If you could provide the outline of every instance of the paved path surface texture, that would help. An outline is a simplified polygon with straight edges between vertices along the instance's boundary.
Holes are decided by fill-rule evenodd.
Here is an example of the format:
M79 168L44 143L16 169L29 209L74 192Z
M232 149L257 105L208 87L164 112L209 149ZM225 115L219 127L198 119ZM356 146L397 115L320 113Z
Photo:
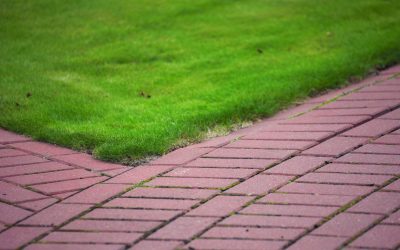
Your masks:
M0 249L116 249L301 249L396 249L400 243L400 90L400 67L396 66L350 87L310 100L302 105L232 134L175 151L146 165L133 168L94 160L89 155L35 141L0 129Z

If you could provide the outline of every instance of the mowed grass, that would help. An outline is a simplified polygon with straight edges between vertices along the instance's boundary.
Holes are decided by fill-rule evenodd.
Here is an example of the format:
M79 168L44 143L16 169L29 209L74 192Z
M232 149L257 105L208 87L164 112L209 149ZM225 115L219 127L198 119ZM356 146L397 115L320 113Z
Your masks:
M351 77L364 77L371 69L395 63L400 60L400 0L198 0L194 1L172 0L86 0L1 0L0 5L0 126L42 140L76 149L90 151L97 157L106 160L131 163L149 156L160 155L174 148L203 139L207 134L227 131L242 123L269 116L295 102L323 90L343 85Z

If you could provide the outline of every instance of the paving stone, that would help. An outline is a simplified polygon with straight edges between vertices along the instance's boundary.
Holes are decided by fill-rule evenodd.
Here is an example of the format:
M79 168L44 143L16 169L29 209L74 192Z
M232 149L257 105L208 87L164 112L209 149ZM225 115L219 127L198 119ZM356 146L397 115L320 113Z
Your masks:
M360 145L366 141L366 139L362 138L358 138L338 137L334 137L315 146L303 152L303 154L307 154L325 156L338 156L345 153L350 151L356 147L356 146Z
M296 180L296 182L308 182L315 183L338 184L344 184L365 185L380 185L392 178L392 176L388 175L375 175L353 174L331 173L310 173L303 176Z
M311 141L284 141L264 140L237 140L225 146L225 148L244 148L265 149L284 149L301 150L309 147L315 144L315 142Z
M336 160L336 162L353 163L376 164L400 165L400 155L392 155L372 154L367 154L351 153L346 155L345 155Z
M233 194L252 195L259 195L268 192L277 187L284 184L294 177L291 176L275 175L257 175L225 191L225 193Z
M343 236L352 236L367 228L368 226L372 224L381 217L380 215L366 214L359 214L341 213L330 220L315 230L310 233L316 235L320 235Z
M187 240L198 234L215 222L220 218L202 217L181 217L176 219L154 233L149 236L149 239L161 239L182 240Z
M346 211L351 212L374 213L382 214L386 214L400 206L400 193L388 192L375 192L359 202Z
M375 85L364 88L359 91L360 92L400 92L400 85L381 85L377 84L379 85Z
M65 199L79 192L77 191L69 191L71 192L67 192L52 194L52 198L53 197L60 199Z
M162 157L151 162L149 163L156 165L160 164L173 165L177 165L186 163L203 155L213 150L215 150L211 148L183 148L176 150Z
M396 109L396 110L390 112L386 114L381 116L381 117L378 118L382 119L394 119L399 120L400 118L400 109ZM398 92L397 94L399 94Z
M276 160L266 159L235 159L213 158L199 158L185 165L187 166L194 167L210 167L233 168L253 168L262 169L276 162Z
M166 177L158 177L147 183L145 184L149 186L170 187L182 187L205 188L224 188L233 184L238 180L232 179L224 179L202 178L186 178Z
M251 214L274 215L281 215L298 216L321 217L327 216L332 213L338 209L336 207L318 206L293 205L288 205L266 204L253 204L241 211L241 213L246 214Z
M216 178L245 178L251 175L257 171L256 169L233 169L225 168L227 169L221 168L188 168L184 167L186 168L177 168L163 175L163 176L178 177L193 177Z
M283 187L278 190L279 192L298 193L321 194L333 195L356 196L365 194L372 191L372 187L363 186L349 185L337 185L325 184L303 183L292 183Z
M196 239L187 245L193 249L223 249L240 250L244 249L261 250L267 250L281 249L288 242L282 241L256 240L243 240L221 239Z
M20 206L31 209L37 211L49 206L52 204L56 203L58 200L54 198L47 198L45 199L44 199L32 201L25 202L19 203Z
M73 154L78 152L65 148L50 144L40 142L32 141L28 141L30 142L26 142L10 144L12 147L28 151L33 153L42 155L47 156L51 156L69 154Z
M237 196L217 196L196 208L188 213L186 215L196 216L200 216L221 217L226 216L232 212L240 208L253 199L253 198L249 197Z
M181 211L162 210L158 210L154 209L155 210L135 209L123 209L103 208L99 208L94 210L83 216L83 218L90 219L104 219L127 220L135 220L158 221L164 221L169 220L181 213Z
M267 169L264 173L286 174L293 175L301 175L320 166L330 159L331 158L325 157L303 156L296 156L279 164L271 168Z
M114 177L130 170L132 168L128 167L122 167L124 168L115 169L111 170L101 171L101 173L111 177Z
M14 203L15 202L20 202L24 201L40 199L47 198L47 197L43 195L23 188L15 185L0 181L0 199L3 200Z
M78 215L91 207L89 205L73 204L56 204L49 207L37 213L25 220L19 223L21 225L53 226L57 226L61 224Z
M271 132L277 131L278 132L331 132L338 133L342 131L351 127L353 126L350 124L280 124L274 127L268 127L262 130L262 131ZM297 141L293 140L290 142L299 142Z
M52 232L41 241L46 242L55 242L78 243L110 243L125 244L129 244L133 242L138 239L142 235L139 233L135 233L113 232Z
M105 183L129 184L136 184L161 174L165 172L174 168L173 166L167 165L155 165L151 166L149 165L145 165L143 166L135 167L135 168L115 177L108 180Z
M54 156L53 159L55 159L84 168L89 169L95 171L102 171L116 169L123 167L123 165L108 163L93 159L91 155L90 155L82 153L78 154L64 155Z
M45 183L76 179L81 179L89 177L95 177L100 176L94 173L81 169L74 169L72 170L66 170L58 171L43 173L24 175L20 176L8 177L4 178L5 180L22 185L29 185Z
M400 145L400 134L387 134L375 140L374 143L388 144L391 145Z
M26 210L4 203L0 202L0 221L3 223L8 224L12 224L32 214L32 213Z
M22 151L8 148L3 148L5 149L0 149L0 158L4 157L8 157L19 156L26 155L28 154Z
M16 142L19 142L31 140L30 138L20 135L18 135L14 133L1 129L0 130L0 143L4 144Z
M239 215L234 215L227 218L220 222L219 225L232 226L241 226L264 227L272 227L293 228L307 228L311 227L319 222L322 219L318 217L301 217L283 216L251 215L247 215L237 214Z
M49 161L43 158L31 155L23 155L21 156L5 157L1 158L0 165L0 167L3 167L21 165L30 164L44 162L45 162Z
M361 153L384 154L400 154L400 145L392 145L372 144L367 144L355 150L354 152Z
M366 248L380 248L378 249L384 248L393 249L397 248L400 243L400 237L399 239L400 231L400 226L388 225L377 225L368 231L360 237L351 243L350 246Z
M102 202L108 199L117 194L126 190L129 188L129 185L121 184L98 184L87 189L74 195L69 197L62 202L65 203L77 203L94 204Z
M333 116L373 116L378 114L386 110L386 108L384 107L380 107L376 108L359 108L339 109L320 109L314 110L307 115L311 116L331 117Z
M106 231L113 232L144 232L149 231L156 227L160 225L161 222L149 221L136 221L114 220L76 220L72 222L61 228L61 230L85 231L108 232Z
M342 135L347 136L369 137L375 137L386 133L398 127L400 127L400 120L385 120L375 119L354 128L343 133Z
M32 185L31 187L47 194L53 194L69 192L73 191L77 191L88 187L92 185L100 182L106 179L106 177L93 177L89 178L73 180L61 181L53 183L42 184Z
M39 173L43 173L53 171L72 169L75 169L71 166L55 162L44 162L46 163L41 163L25 165L16 166L10 167L6 167L0 168L0 177L15 176L29 174Z
M328 109L349 108L368 108L383 107L390 108L395 107L399 104L399 100L374 100L354 101L348 101L345 100L341 101L337 101L329 103L323 106L323 109Z
M400 167L397 166L383 165L363 164L365 165L359 164L353 164L337 163L333 163L325 166L315 171L317 172L348 173L371 174L379 174L392 175L396 175L400 174Z
M259 132L250 135L244 136L243 139L267 140L295 140L316 141L320 141L332 135L332 133L330 132L310 132L306 133L302 132Z
M68 243L70 244L54 243L50 243L42 244L38 243L36 244L32 244L25 248L27 250L51 250L55 249L60 250L74 250L78 249L93 250L122 250L120 249L124 246L123 245L119 245L113 244L114 245L100 244L74 244Z
M398 100L400 99L400 95L398 93L394 92L379 92L371 93L359 92L355 92L341 98L339 99L342 100Z
M183 199L206 199L211 196L217 193L217 190L199 189L195 189L173 188L136 188L124 194L123 197L151 198L160 198Z
M297 117L294 118L280 123L283 124L351 124L353 125L358 124L370 118L370 116L334 116L327 118L329 117L316 117L306 115Z
M400 210L397 211L392 214L387 218L380 223L390 224L393 224L400 225Z
M291 240L295 238L305 231L302 229L297 229L289 228L291 229L277 228L264 228L242 227L214 227L205 233L200 237L205 238L213 238L248 239L264 239L287 240Z
M205 155L205 157L222 158L240 158L263 159L281 159L289 156L295 153L297 151L293 150L285 150L263 149L245 149L225 148L219 148Z
M138 208L161 209L168 209L183 210L188 209L198 203L200 201L194 200L185 200L163 199L138 198L116 198L109 202L104 205L104 207L128 208Z
M49 228L41 227L12 227L1 233L0 234L1 249L17 249L27 243L49 230Z
M285 204L308 205L312 205L335 206L342 206L354 199L356 197L348 196L325 195L305 194L299 194L277 193L271 193L262 198L256 201L258 203Z
M287 249L293 250L314 249L326 249L324 250L336 249L344 243L347 239L348 238L340 237L332 237L316 236L308 235L304 237L303 237L288 248Z
M395 191L400 192L400 181L398 180L396 180L396 181L392 183L385 187L384 188L383 190L391 191Z
M147 240L143 240L145 241L141 241L137 244L130 248L128 249L131 250L141 250L145 249L158 250L169 250L178 248L182 243L183 242L177 241L165 241Z

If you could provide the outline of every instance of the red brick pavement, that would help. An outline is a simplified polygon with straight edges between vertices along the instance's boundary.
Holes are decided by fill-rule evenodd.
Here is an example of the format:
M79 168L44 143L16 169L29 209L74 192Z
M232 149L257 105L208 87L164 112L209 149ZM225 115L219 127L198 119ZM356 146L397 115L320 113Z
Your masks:
M395 249L400 248L400 117L400 66L396 66L358 83L313 99L243 130L175 151L152 162L135 168L93 160L89 155L48 144L33 141L27 137L0 129L0 249L208 249L335 249L339 248L358 249Z

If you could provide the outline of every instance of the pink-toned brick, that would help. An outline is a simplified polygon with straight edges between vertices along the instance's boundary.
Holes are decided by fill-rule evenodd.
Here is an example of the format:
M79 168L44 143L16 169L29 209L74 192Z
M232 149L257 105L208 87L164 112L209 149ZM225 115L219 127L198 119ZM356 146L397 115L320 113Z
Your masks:
M173 165L177 165L186 163L203 155L213 150L212 148L181 148L161 157L161 158L155 160L150 163L156 165L160 164Z
M351 212L374 213L382 214L386 214L390 212L400 206L400 193L390 192L375 192L359 202L346 211Z
M400 145L400 134L387 134L375 140L374 143L386 144L393 145Z
M124 194L123 197L149 198L161 198L182 199L205 199L217 193L217 190L201 189L195 189L173 188L136 188Z
M194 167L210 167L233 168L253 168L262 169L276 162L274 161L276 160L266 159L233 159L213 158L199 158L185 165L187 166Z
M10 167L6 167L0 168L0 177L15 176L27 174L42 173L46 172L62 170L73 169L73 168L74 167L63 164L55 162L44 162L46 163L41 163L25 165Z
M25 225L56 226L61 224L78 215L91 207L89 205L71 204L56 204L49 207L39 212L18 224Z
M23 188L15 185L0 181L0 198L3 200L11 202L19 202L38 199L47 198L47 197L43 195Z
M180 211L163 210L159 210L151 209L153 210L137 209L121 209L103 208L99 208L90 212L84 216L84 218L91 219L105 219L128 220L136 220L159 221L164 221L169 220L181 213Z
M300 194L278 193L271 193L262 198L257 201L257 203L283 204L307 205L314 205L337 206L342 206L354 199L356 197L350 196L324 195L306 194Z
M96 177L100 175L81 169L74 169L72 170L66 170L34 174L26 175L10 177L6 177L5 180L22 185L31 185L45 183L76 179L81 179L89 177Z
M377 220L382 217L378 215L366 214L359 214L341 213L328 221L315 230L310 233L316 235L344 236L352 236L358 233L374 223Z
M366 141L366 139L362 138L358 138L338 137L334 137L315 146L303 152L303 154L319 155L324 156L337 156L350 151L359 145L360 145Z
M302 216L318 217L322 217L327 216L339 208L334 207L318 206L292 205L288 205L266 204L253 204L246 208L241 211L241 213L246 214L274 215Z
M25 244L26 244L37 237L49 230L49 228L41 227L13 227L1 233L0 234L0 248L3 249L17 249Z
M369 192L374 188L365 186L347 185L336 185L324 184L302 183L291 183L279 189L279 192L298 193L322 194L333 195L343 195L356 196L365 194Z
M178 177L193 177L216 178L245 178L251 175L257 171L258 170L252 169L231 169L225 168L227 169L221 168L177 168L173 170L163 175L163 176Z
M120 184L98 184L96 185L91 187L68 198L63 201L63 203L78 203L93 204L102 202L126 190L129 186L130 185Z
M32 185L31 187L47 194L53 194L69 192L73 191L77 191L88 187L92 185L100 182L106 179L106 177L94 177L90 178L81 179L73 180L63 181L52 183L42 184Z
M396 100L380 100L360 101L348 101L342 100L344 101L337 101L329 103L328 104L323 106L323 109L328 109L349 108L366 108L383 107L390 108L395 107L400 103Z
M341 100L369 100L367 101L374 100L398 100L400 99L400 95L398 93L394 92L377 92L373 93L365 92L354 92L356 93L352 93L346 96L341 98Z
M6 224L12 224L32 214L31 212L5 203L0 202L0 221Z
M54 194L52 194L52 196L60 199L65 199L73 195L74 194L75 194L79 191L69 191L71 192L66 192Z
M103 162L92 158L92 156L87 154L81 153L79 154L64 155L54 156L53 159L54 159L71 164L84 168L95 171L102 171L116 169L123 167L122 165Z
M310 173L303 176L296 180L296 182L307 182L316 183L339 184L345 184L366 185L379 185L392 178L392 176L386 175L375 175L353 174L331 173Z
M163 199L138 198L116 198L109 202L104 205L104 207L128 208L137 208L160 209L167 209L184 210L190 208L199 202L198 200L185 200Z
M284 141L274 140L276 141L270 140L237 140L225 146L225 148L244 148L265 149L284 149L301 150L309 147L315 144L315 142L311 141Z
M149 236L149 239L160 239L183 240L187 240L198 234L212 224L218 220L218 218L202 217L180 217L165 226Z
M265 173L285 174L294 175L301 175L316 168L320 166L330 159L331 158L325 157L303 156L296 156L294 157L266 170Z
M259 195L270 191L279 186L284 184L290 180L293 176L273 175L257 175L227 190L226 193L234 194L251 195Z
M399 247L400 241L400 226L388 225L377 225L368 231L350 244L352 246L362 248L376 248L395 249Z
M7 131L0 128L0 143L4 144L16 142L28 141L31 140L30 138Z
M129 171L132 168L128 167L122 167L124 168L115 169L111 170L101 171L101 173L111 177L114 177L125 172Z
M252 240L218 239L196 239L187 245L193 249L202 249L206 250L211 249L224 249L239 250L246 249L259 250L263 250L267 249L270 250L281 249L288 242L284 241L280 241L260 240Z
M225 216L233 212L243 206L248 202L252 200L252 197L234 196L217 196L196 208L188 213L188 215L199 216L205 216L220 217Z
M25 202L19 203L20 206L31 209L37 211L49 206L52 204L53 204L58 201L57 199L53 198L48 198L44 199L32 201Z
M353 164L337 163L333 163L325 166L315 171L317 172L321 172L342 173L347 173L372 174L376 174L395 175L400 174L400 168L397 166L384 165L362 164Z
M139 238L143 234L136 233L112 232L54 232L43 238L43 242L54 242L77 243L104 243L129 244L133 242Z
M263 130L264 131L270 131L285 132L333 132L338 133L342 131L351 127L353 125L349 124L281 124L274 127L268 127ZM293 142L297 142L295 141L290 141Z
M93 250L121 250L122 246L124 245L111 244L113 245L101 244L74 244L68 243L70 244L54 243L47 243L43 244L38 243L34 244L31 244L24 249L29 250L55 250L53 249L62 250L74 250L78 249Z
M232 179L224 179L202 178L186 178L166 177L158 177L147 183L145 184L149 186L172 187L182 187L205 188L224 188L233 184L238 180Z
M152 166L148 165L143 165L145 166L140 166L135 168L115 177L108 180L105 183L131 184L135 184L156 176L161 174L175 167L167 165L156 165Z
M240 226L263 227L270 227L293 228L307 228L311 227L317 223L321 220L321 218L315 217L303 217L281 216L277 216L255 215L244 215L238 214L240 215L234 215L227 218L220 222L219 225L232 226Z
M398 66L393 66L378 73L381 75L391 75L396 74L400 72L400 65L396 65ZM390 80L386 80L383 84L387 83L398 84L398 80L396 79L388 79Z
M386 133L400 126L400 120L383 120L375 119L345 132L341 135L348 136L370 137L375 137Z
M3 148L5 149L0 149L0 158L4 157L8 157L19 156L26 155L28 154L22 151L8 148Z
M241 148L243 149L229 148L219 148L205 155L206 157L221 158L240 158L263 159L281 159L289 156L295 153L297 151L293 150L289 150L261 149L247 149Z
M389 216L389 217L382 221L382 223L389 224L393 224L400 225L400 210L397 211Z
M396 181L384 187L384 190L391 191L395 191L400 192L400 180L396 180Z
M372 154L371 154L349 153L351 154L349 154L345 155L336 160L336 162L351 163L356 163L375 164L382 164L395 165L399 165L400 163L400 155L392 155Z
M176 249L183 243L179 241L167 241L147 240L143 240L145 241L141 241L129 249L130 250L142 250L146 249L157 250L167 250Z
M302 132L260 132L252 134L242 137L245 139L267 140L294 140L319 141L331 136L332 132L310 132L306 133Z
M371 86L362 89L358 92L400 92L400 85L375 85Z
M347 239L348 238L340 237L333 237L319 236L305 235L307 236L303 237L288 248L286 249L293 250L313 249L317 249L332 250L336 249L344 243Z
M30 164L43 162L47 162L48 160L45 159L37 156L29 155L21 155L23 156L5 157L1 158L0 163L0 167L3 167L21 165Z
M220 238L243 239L264 239L287 240L291 240L295 238L305 231L302 229L296 229L290 228L292 229L282 228L263 228L241 227L214 227L205 233L200 237L205 238Z
M400 118L400 109L396 109L396 110L390 112L378 118L383 119L394 119L399 120Z
M398 145L393 145L373 144L367 144L355 150L354 152L363 153L382 154L400 154L400 144Z
M30 142L15 143L10 145L10 146L37 154L43 155L46 156L51 156L58 155L71 154L78 153L74 151L69 149L50 144L40 142L32 141L28 141Z
M109 232L145 232L151 230L156 227L160 224L160 222L150 221L136 221L114 220L75 220L60 229L62 230L83 231Z
M369 116L343 116L321 117L316 117L304 115L305 116L300 116L281 123L284 124L354 124L352 125L357 124L362 122L370 118Z
M387 109L383 107L377 108L359 108L339 109L318 109L313 111L308 114L310 116L317 116L326 117L328 118L334 116L373 116L378 114L386 110Z

